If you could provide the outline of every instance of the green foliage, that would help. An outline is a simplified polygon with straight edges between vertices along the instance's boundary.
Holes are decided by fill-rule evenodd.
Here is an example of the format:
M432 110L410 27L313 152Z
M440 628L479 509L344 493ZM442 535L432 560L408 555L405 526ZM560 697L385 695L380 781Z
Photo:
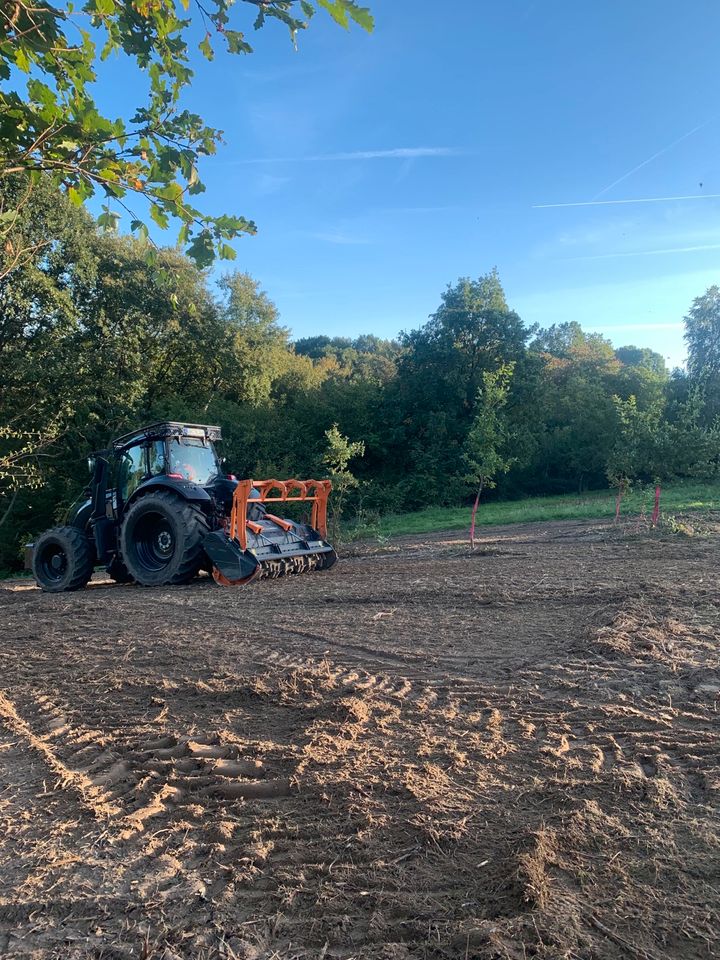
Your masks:
M659 419L651 412L639 410L636 397L630 396L626 401L617 396L613 396L613 400L617 415L618 425L615 433L616 439L610 450L606 469L608 478L611 484L623 492L638 478L641 471L645 468L651 470L653 480L658 479L655 469L656 451L659 444Z
M147 236L144 216L135 211L135 201L142 200L156 225L167 229L171 218L180 222L179 241L199 267L208 266L214 258L233 259L235 255L228 241L256 230L253 222L241 216L211 216L195 206L194 198L205 190L198 172L202 158L214 154L222 140L222 132L205 124L200 116L182 107L183 94L194 78L189 65L191 43L199 28L204 32L198 48L209 61L218 45L234 55L253 52L243 30L234 29L242 13L253 13L255 30L274 19L286 25L293 41L315 12L315 0L242 0L233 8L232 0L210 0L190 6L190 0L181 0L182 11L174 0L84 0L61 7L25 0L1 4L0 75L0 176L19 174L50 177L55 186L65 190L73 203L79 206L98 192L130 214L132 231ZM94 84L100 79L103 61L114 54L148 78L147 100L121 117L104 116L93 95ZM6 205L0 212L0 233L5 245L5 272L34 251L24 248L12 231L18 207ZM316 0L344 28L351 20L370 32L374 22L369 10L350 0ZM102 226L114 228L118 212L106 209L99 220Z
M576 321L554 325L544 330L538 331L531 345L531 349L539 353L546 354L555 358L570 360L588 365L609 364L616 358L611 343L599 334L587 334Z
M397 482L406 481L408 506L419 506L431 500L454 503L468 491L463 466L463 446L472 422L478 393L482 386L484 374L504 364L515 363L519 372L524 366L525 344L531 334L516 313L509 310L497 272L493 271L475 280L463 278L443 292L440 306L423 327L402 336L402 353L398 361L397 388L389 393L394 409L403 411L402 421L395 427L394 443L403 448L403 455L397 459Z
M366 30L371 31L375 25L369 10L360 6L353 0L317 0L318 5L326 9L337 23L346 28L350 25L348 21L353 20ZM307 14L312 15L312 5L304 2L303 9Z
M0 487L13 497L19 491L25 489L36 489L41 486L42 476L38 461L44 449L51 445L57 438L57 429L54 423L49 424L43 432L24 430L15 426L12 420L8 424L0 425Z
M705 428L700 421L701 403L692 397L678 410L674 422L667 421L659 407L641 408L633 395L627 401L615 396L614 401L618 422L607 463L607 475L611 484L624 492L637 480L654 483L688 475L710 480L717 475L720 458L720 426Z
M326 467L333 484L333 495L331 503L332 517L333 539L337 539L338 528L342 517L346 497L349 491L361 484L348 467L353 459L363 457L365 453L365 443L361 441L351 442L347 437L342 435L336 422L325 434L327 445L322 460Z
M641 369L655 374L663 380L667 380L669 373L667 369L664 357L660 354L648 348L640 348L631 345L615 349L615 355L622 364L627 367Z
M340 433L337 424L333 424L331 428L325 432L327 443L327 448L322 460L327 466L330 476L336 479L337 487L346 490L358 485L358 481L348 469L350 461L355 458L364 456L365 450L365 445L363 441L352 442Z
M513 462L510 452L511 434L506 411L509 390L514 368L514 364L505 364L495 371L483 373L483 385L478 393L475 415L464 445L464 462L468 471L466 480L479 488L479 496L483 489L495 487L495 477L499 474L508 472Z
M694 477L709 481L717 478L720 467L720 424L717 420L708 427L703 422L704 404L700 392L692 391L684 403L677 405L672 418L666 418L660 423L662 478Z
M539 333L530 344L520 379L522 390L521 402L513 411L524 455L513 471L522 492L560 492L571 489L585 489L603 482L608 447L612 440L616 420L611 396L619 390L617 379L622 369L609 342L598 335L586 335L577 323L570 323L552 327Z
M223 365L224 377L244 401L254 406L269 399L273 384L287 372L290 365L289 332L280 325L277 308L249 275L242 273L233 273L222 276L219 286L223 299L220 306L220 318L227 331L228 343L224 357L218 359Z
M702 397L703 403L702 418L704 423L709 424L720 416L720 286L711 286L704 295L695 299L685 320L685 338L688 350L688 372L690 380Z

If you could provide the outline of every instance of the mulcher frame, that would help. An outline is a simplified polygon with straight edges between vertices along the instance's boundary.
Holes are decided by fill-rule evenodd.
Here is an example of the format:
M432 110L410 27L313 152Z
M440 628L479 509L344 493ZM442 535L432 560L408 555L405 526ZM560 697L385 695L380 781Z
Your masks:
M324 541L327 536L327 504L332 485L330 480L302 480L292 479L283 481L275 479L257 481L250 479L239 480L234 493L230 519L228 527L228 535L238 543L242 550L247 550L247 530L259 534L260 530L259 525L246 519L248 506L256 503L313 502L310 525ZM292 525L268 512L266 518L286 531L291 529ZM280 495L271 496L274 491Z

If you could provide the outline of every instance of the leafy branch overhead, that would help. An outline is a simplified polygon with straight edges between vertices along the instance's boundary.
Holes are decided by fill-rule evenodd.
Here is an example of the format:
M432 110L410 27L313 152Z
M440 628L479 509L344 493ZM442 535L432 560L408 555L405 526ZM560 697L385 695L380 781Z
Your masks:
M345 29L352 21L370 32L374 27L370 11L353 0L238 0L181 0L182 12L173 0L95 0L54 6L43 0L2 0L0 14L0 174L50 175L78 206L98 192L130 213L132 231L147 237L147 222L132 209L132 196L144 196L153 222L166 230L172 217L180 222L179 241L199 266L207 266L217 256L231 260L236 255L227 241L256 231L254 222L242 216L210 216L196 207L194 198L205 190L197 169L201 158L215 153L223 132L207 125L199 115L182 108L182 93L192 83L191 48L200 32L199 50L211 61L218 46L233 54L252 54L252 48L238 20L253 7L253 27L260 30L270 19L283 23L294 41L320 7ZM115 52L132 60L148 77L147 99L126 118L105 116L92 95L100 64ZM103 226L114 226L117 215L107 206L100 220ZM0 229L12 221L14 210L4 210L0 217Z

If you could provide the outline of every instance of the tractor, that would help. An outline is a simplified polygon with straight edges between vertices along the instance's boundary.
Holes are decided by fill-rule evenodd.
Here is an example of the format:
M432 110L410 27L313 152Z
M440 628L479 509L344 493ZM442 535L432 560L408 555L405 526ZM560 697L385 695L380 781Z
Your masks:
M336 552L326 540L329 480L241 480L223 472L223 461L218 455L214 444L221 439L220 427L167 421L152 424L115 439L110 448L90 456L91 481L80 502L70 510L64 525L48 530L26 547L25 563L43 590L54 593L77 590L88 583L96 566L102 565L116 582L155 586L186 584L204 569L221 585L246 584L258 578L325 569L337 562ZM312 505L307 522L286 519L269 512L268 504L305 501Z

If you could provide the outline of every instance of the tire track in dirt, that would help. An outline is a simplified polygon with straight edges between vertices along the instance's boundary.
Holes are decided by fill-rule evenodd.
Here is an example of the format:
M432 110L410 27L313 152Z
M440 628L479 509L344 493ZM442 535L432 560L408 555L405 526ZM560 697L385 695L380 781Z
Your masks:
M32 724L21 717L6 695L0 693L0 719L7 728L35 751L57 778L56 789L74 793L102 825L104 835L111 844L127 840L135 833L142 832L152 820L200 803L219 803L241 799L281 798L290 794L294 786L290 777L268 776L268 771L260 761L248 758L242 745L220 741L217 735L205 738L168 736L153 740L132 735L133 724L99 730L102 719L98 710L96 726L77 725L68 720L69 711L44 696L26 699L24 712L32 714ZM88 704L82 712L93 714L92 704Z
M80 771L122 811L110 826L87 819L58 863L43 866L32 819L18 823L12 859L35 879L18 898L0 884L0 952L8 929L24 937L34 960L151 957L188 960L306 955L381 960L491 960L643 957L706 960L720 932L716 775L720 733L713 695L718 608L691 578L717 560L717 547L671 542L665 554L643 541L599 542L583 531L552 545L512 529L506 542L524 544L516 556L452 556L429 540L419 576L417 559L346 564L339 573L235 593L200 584L170 592L101 587L62 606L30 591L9 606L8 678L17 714L65 767ZM56 790L38 802L60 818L82 806L76 792ZM298 788L275 797L273 782ZM256 783L268 794L254 798L246 785ZM222 795L234 783L245 796ZM38 913L51 919L38 930Z
M26 742L27 746L36 751L48 767L57 777L60 785L65 789L70 788L79 796L83 803L97 819L105 820L118 812L118 808L109 803L106 794L89 778L79 771L71 769L61 761L46 740L37 737L28 724L20 717L14 704L4 692L0 690L0 718L8 730Z

